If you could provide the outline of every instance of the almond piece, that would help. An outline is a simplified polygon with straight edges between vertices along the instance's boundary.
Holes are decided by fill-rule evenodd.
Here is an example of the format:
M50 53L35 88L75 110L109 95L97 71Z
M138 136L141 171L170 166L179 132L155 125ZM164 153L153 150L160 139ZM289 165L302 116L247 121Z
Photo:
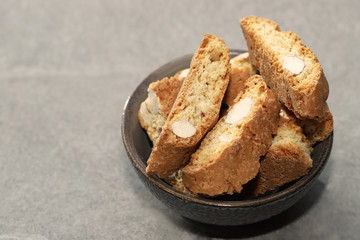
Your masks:
M157 96L153 90L151 89L149 89L148 92L148 99L147 106L150 112L155 114L159 113L159 100Z
M247 116L251 109L252 105L252 99L249 97L248 97L241 100L233 106L226 116L225 121L227 123L232 124L236 123L240 121Z
M179 137L183 138L187 138L193 136L196 132L196 128L189 122L185 120L178 120L171 125L172 132Z
M224 133L219 136L219 140L225 142L231 142L232 140L232 136L228 134Z
M296 56L288 56L284 58L283 64L284 68L295 75L297 75L301 73L304 69L305 68L305 64L303 60Z
M190 69L188 67L187 69L183 69L178 76L179 79L182 80L180 79L185 79L186 78L188 74Z

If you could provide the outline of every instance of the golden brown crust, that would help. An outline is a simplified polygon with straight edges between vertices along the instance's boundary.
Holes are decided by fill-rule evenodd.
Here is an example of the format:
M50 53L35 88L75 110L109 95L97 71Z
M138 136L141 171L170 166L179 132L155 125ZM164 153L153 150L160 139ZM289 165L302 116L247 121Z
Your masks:
M150 84L150 86L153 90L159 99L160 104L160 108L166 118L168 116L182 85L184 79L179 78L175 76L168 79L169 78L164 78L164 79L158 82Z
M227 105L230 106L234 104L234 101L237 96L243 87L246 80L250 77L256 74L256 68L250 63L248 53L243 53L231 59L230 64L231 62L231 70L229 84L225 94L223 102Z
M320 64L314 53L308 48L305 45L297 35L291 31L287 32L281 32L277 23L267 19L250 16L240 20L240 24L242 28L249 50L250 59L251 63L257 67L266 82L277 95L280 101L293 111L298 118L324 119L325 115L325 102L328 96L329 92L328 84ZM283 62L284 58L291 55L297 56L302 59L305 64L304 70L300 74L296 75L284 69Z
M309 119L302 120L298 119L298 124L302 127L303 131L310 143L312 145L317 144L316 143L324 140L327 139L333 130L334 123L333 117L327 104L326 103L325 110L325 116L324 120L321 121Z
M250 112L241 122L229 126L225 121L226 116L219 120L213 129L207 135L202 142L200 147L192 156L189 164L183 168L183 182L188 189L195 194L204 194L210 196L214 196L226 193L231 194L241 191L243 185L255 177L259 169L259 160L260 156L264 155L271 144L272 136L276 131L278 122L279 110L280 106L276 97L270 89L268 89L265 83L259 75L255 75L247 80L243 92L235 101L238 102L246 97L253 97L253 105ZM229 144L219 142L219 135L223 134L223 128L227 128L227 132L232 132L234 137ZM211 145L217 149L208 154Z
M252 189L251 196L256 196L267 192L301 177L308 173L312 166L312 163L305 157L302 149L295 143L288 143L284 144L270 148L265 158L261 161L259 174L253 181L250 185Z
M280 113L279 127L277 131L277 135L274 138L272 144L263 160L260 163L260 169L257 177L244 187L244 193L247 197L251 197L259 195L275 189L276 188L301 177L308 173L312 166L312 161L310 155L312 149L310 144L303 133L301 127L297 125L297 120L294 115L282 106Z
M298 119L292 112L282 105L280 114L283 116L280 119L279 126L286 124L284 123L290 121L290 123L295 124L301 127L303 132L311 146L319 142L324 140L329 137L329 136L333 130L333 117L329 108L327 104L325 104L325 116L324 120L320 121L313 119Z
M327 103L325 105L325 118L321 121L313 119L299 119L290 111L283 105L280 114L284 115L280 119L279 126L284 125L286 120L301 127L303 133L306 137L311 146L315 144L328 138L333 130L333 117Z
M166 77L150 84L148 90L149 94L147 99L142 103L138 113L138 118L141 125L146 131L151 141L152 141L154 145L160 135L160 133L173 104L177 96L183 82L183 79L176 76L173 77L169 78Z
M160 177L165 177L176 171L186 163L207 131L215 124L218 118L222 100L229 81L230 65L230 56L228 48L223 40L207 33L203 39L197 52L194 56L192 60L189 73L184 81L177 97L156 144L153 148L152 152L148 160L147 173L151 174L155 174ZM195 134L190 137L182 138L173 133L171 125L180 120L185 120L192 124L196 130Z

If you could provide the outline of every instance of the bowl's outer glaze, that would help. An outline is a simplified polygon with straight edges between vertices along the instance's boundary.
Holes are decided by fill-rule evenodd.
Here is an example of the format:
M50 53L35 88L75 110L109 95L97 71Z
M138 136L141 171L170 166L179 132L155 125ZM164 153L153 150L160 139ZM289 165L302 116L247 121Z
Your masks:
M239 225L252 223L264 220L285 210L291 206L307 193L323 169L330 155L333 139L333 133L324 141L316 145L312 154L313 163L313 167L308 174L301 178L271 194L251 200L239 200L237 195L225 198L226 200L220 198L210 199L192 196L178 191L157 177L146 174L145 170L146 166L146 162L151 152L152 145L144 130L140 126L137 115L140 105L147 97L147 89L150 83L157 80L174 75L177 71L189 67L192 55L188 54L170 61L153 72L140 84L129 98L125 105L122 122L122 136L124 144L134 168L141 179L156 197L171 209L186 217L196 221L210 224L223 225ZM245 51L231 50L230 52L233 57Z

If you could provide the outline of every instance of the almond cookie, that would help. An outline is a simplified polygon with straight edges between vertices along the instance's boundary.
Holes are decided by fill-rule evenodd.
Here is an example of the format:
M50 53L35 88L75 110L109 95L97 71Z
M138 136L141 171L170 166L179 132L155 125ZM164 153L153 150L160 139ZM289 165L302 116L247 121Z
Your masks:
M297 121L296 117L290 112L283 107L280 112L280 117L278 130L266 155L260 162L260 169L257 177L244 187L244 193L249 197L260 195L299 178L305 175L312 167L312 160L310 156L312 150L310 142L306 138L302 131L302 128L296 123Z
M328 83L326 79L321 66L316 56L301 40L296 34L291 31L287 32L280 31L278 24L270 20L253 16L240 19L240 23L247 43L251 63L257 67L265 81L269 86L277 95L280 101L299 118L303 118L323 120L325 117L325 103L329 92Z
M162 130L158 140L153 148L152 152L148 160L147 173L156 175L162 178L167 176L173 173L186 164L192 154L204 136L217 122L222 100L229 81L230 67L230 56L228 48L222 39L209 34L206 34L192 60L189 72L183 83L181 88Z
M166 120L175 101L182 84L187 74L187 70L183 70L178 72L174 77L168 78L166 77L150 84L148 88L148 96L146 100L141 103L140 109L138 113L138 118L141 125L146 131L151 141L155 144L157 140L160 135L162 128Z
M255 75L246 80L243 90L235 100L236 103L231 107L226 115L220 119L213 129L206 135L199 148L191 157L190 163L182 169L182 178L186 188L195 194L199 194L213 196L224 194L229 194L238 193L242 190L242 186L252 179L257 175L260 166L259 162L260 156L264 155L270 146L272 141L272 134L275 134L278 126L279 113L280 105L275 95L267 86L260 75Z
M223 102L224 103L228 106L234 105L234 101L237 96L242 89L246 80L250 77L256 74L257 71L255 67L250 63L248 51L235 57L230 60L231 68L230 78L228 87L225 94Z

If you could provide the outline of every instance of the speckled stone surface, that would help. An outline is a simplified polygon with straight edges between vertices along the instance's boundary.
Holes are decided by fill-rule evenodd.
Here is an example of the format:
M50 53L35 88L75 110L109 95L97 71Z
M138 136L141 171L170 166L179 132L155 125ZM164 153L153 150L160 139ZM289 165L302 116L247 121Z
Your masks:
M360 143L360 84L358 73L360 66L360 18L358 1L173 1L99 1L43 1L2 1L0 9L0 239L30 239L34 240L59 239L199 239L222 238L274 239L358 239L360 234L360 164L358 150ZM321 62L330 85L329 105L335 119L335 129L333 150L326 168L310 192L289 210L264 222L240 227L224 227L210 226L185 219L170 211L147 190L132 168L121 139L121 117L126 99L142 79L159 66L178 56L195 51L204 33L211 33L223 38L230 48L245 49L246 45L238 22L239 18L252 14L276 20L283 30L294 30L315 53Z

